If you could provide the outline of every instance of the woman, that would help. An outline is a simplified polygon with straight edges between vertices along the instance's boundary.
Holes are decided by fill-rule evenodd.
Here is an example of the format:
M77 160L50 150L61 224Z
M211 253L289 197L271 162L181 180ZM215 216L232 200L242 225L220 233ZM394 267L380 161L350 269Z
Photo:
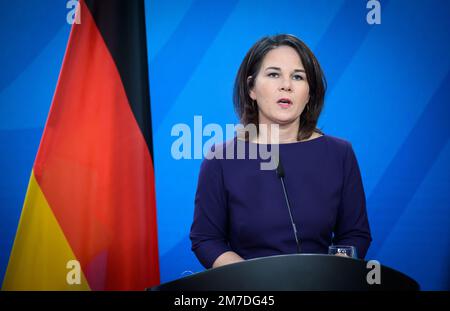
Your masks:
M261 159L221 159L209 157L203 161L200 171L196 196L194 219L191 230L192 249L205 268L216 267L252 258L294 253L300 248L302 253L327 253L329 245L354 245L359 257L364 258L371 240L365 202L365 196L358 164L350 143L323 133L315 127L323 106L326 84L320 65L308 47L293 35L277 35L261 39L249 50L240 67L235 81L234 102L238 116L244 125L253 124L257 125L257 135L245 137L245 141L235 138L232 143L234 147L240 143L248 147L276 143L284 171L285 183L291 207L291 214L288 210L282 186L275 170L260 170ZM269 125L278 125L279 136L275 142L270 134ZM290 215L297 228L298 243L293 232ZM224 149L231 146L226 143Z

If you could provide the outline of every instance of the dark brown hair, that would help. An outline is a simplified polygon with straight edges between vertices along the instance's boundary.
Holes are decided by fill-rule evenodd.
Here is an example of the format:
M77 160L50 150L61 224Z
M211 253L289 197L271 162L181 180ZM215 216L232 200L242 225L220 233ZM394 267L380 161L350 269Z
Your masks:
M258 41L250 48L240 66L235 80L233 97L234 107L242 125L253 124L258 125L258 108L253 104L253 100L250 98L249 91L253 88L255 79L259 72L264 58L269 51L281 46L289 46L296 50L301 60L305 70L309 89L310 99L300 117L300 123L298 136L298 140L308 139L314 132L323 133L316 128L317 122L323 107L326 88L326 80L321 68L316 58L310 49L299 39L292 35L284 34L264 37Z

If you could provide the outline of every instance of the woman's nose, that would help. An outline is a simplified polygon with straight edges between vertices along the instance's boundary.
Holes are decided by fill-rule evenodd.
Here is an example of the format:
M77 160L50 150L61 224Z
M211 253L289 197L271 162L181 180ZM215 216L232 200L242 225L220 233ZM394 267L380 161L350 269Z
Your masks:
M280 87L280 91L288 91L288 92L292 91L291 80L289 79L282 79Z

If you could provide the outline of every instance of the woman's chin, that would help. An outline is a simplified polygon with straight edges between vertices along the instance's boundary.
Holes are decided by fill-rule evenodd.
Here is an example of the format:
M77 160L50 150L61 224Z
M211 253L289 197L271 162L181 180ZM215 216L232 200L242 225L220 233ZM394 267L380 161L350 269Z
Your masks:
M299 119L297 118L299 117L295 116L277 115L279 116L274 116L272 119L273 123L277 124L281 126L289 125L296 122Z

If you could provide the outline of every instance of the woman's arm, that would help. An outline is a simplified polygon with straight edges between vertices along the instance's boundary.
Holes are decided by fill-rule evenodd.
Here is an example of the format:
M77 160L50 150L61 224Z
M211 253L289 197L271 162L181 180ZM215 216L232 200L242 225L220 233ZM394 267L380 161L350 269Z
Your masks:
M229 244L227 235L228 221L228 210L226 193L220 160L216 159L205 159L202 163L200 170L195 201L194 219L191 228L190 236L192 243L192 250L204 267L208 269L214 266L216 262L220 265L226 264L237 258L224 254L233 252ZM221 255L225 255L222 259L217 261Z
M365 195L360 171L355 154L350 144L348 144L344 162L344 181L341 202L338 211L336 226L334 232L333 244L350 245L355 246L357 250L357 254L359 258L364 258L366 254L372 239L367 215Z
M214 268L215 268L229 264L240 262L245 260L236 253L232 251L227 251L219 256L214 262L212 266Z

